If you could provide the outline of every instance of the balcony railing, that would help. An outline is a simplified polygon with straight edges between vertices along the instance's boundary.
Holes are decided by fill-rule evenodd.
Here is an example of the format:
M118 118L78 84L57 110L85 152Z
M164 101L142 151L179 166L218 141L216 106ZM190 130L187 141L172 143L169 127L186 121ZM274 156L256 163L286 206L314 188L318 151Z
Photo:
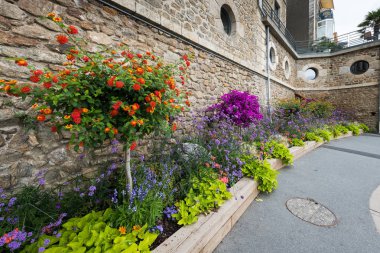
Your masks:
M348 48L358 46L376 41L380 41L379 34L374 34L373 28L366 28L359 31L355 31L345 34L336 37L332 39L323 38L318 40L312 41L296 41L296 49L297 53L302 54L309 53L332 52L336 52Z
M318 40L312 41L296 41L292 35L287 29L274 10L267 0L260 0L258 4L261 4L261 12L262 16L266 18L271 20L294 50L299 54L321 53L324 52L334 52L342 50L348 48L365 44L380 40L379 34L374 34L373 28L365 28L359 31L352 32L338 36L332 39L328 39L324 38Z
M287 40L293 48L294 49L296 49L296 42L292 35L287 29L283 22L280 19L275 11L272 7L266 0L262 0L261 13L263 17L266 17L273 21L276 26L282 34Z

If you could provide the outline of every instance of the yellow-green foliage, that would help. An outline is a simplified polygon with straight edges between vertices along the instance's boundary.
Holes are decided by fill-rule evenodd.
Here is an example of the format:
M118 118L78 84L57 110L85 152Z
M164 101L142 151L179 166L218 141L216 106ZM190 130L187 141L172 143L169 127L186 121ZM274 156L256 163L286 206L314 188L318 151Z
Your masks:
M272 140L270 141L265 143L264 148L264 153L266 153L268 155L264 158L274 158L281 159L284 164L288 165L293 163L293 156L290 152L288 148L283 144L277 142L277 141Z
M188 225L193 223L197 221L199 214L204 213L206 214L215 209L221 206L224 202L232 197L231 193L227 191L227 188L225 183L218 179L216 173L212 173L208 176L204 175L206 176L200 178L194 177L192 180L192 187L187 195L185 199L180 201L175 204L178 209L178 213L172 215L178 222L179 225Z
M330 141L333 134L329 131L325 129L317 129L313 132L317 135L323 138L323 140L327 141L328 142Z
M324 142L323 141L323 139L315 134L316 133L311 132L307 132L305 135L305 139L308 141Z
M112 213L112 209L107 209L106 211L92 212L83 217L77 218L72 218L62 225L63 229L59 230L60 237L44 235L39 238L38 241L24 248L21 252L24 253L37 253L41 247L45 248L44 253L104 253L119 253L150 252L149 246L156 240L158 234L149 232L146 225L142 227L125 234L122 234L118 229L110 227L107 223Z
M304 141L300 139L296 138L292 138L294 139L291 139L291 145L296 146L301 146L301 147L305 145Z
M250 156L244 156L240 159L245 163L242 167L242 171L244 176L251 177L259 184L258 189L261 191L270 193L271 192L278 187L278 183L277 178L278 172L272 169L268 161L264 160L255 159L254 157Z

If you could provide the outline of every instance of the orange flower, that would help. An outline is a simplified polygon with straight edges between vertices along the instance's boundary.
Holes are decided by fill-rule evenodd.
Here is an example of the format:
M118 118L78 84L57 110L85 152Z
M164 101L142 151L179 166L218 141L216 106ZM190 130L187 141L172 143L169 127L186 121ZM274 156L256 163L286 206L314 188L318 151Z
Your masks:
M38 104L36 103L32 105L32 109L34 109L38 107Z
M51 114L52 112L53 111L49 108L45 108L47 109L43 109L43 113L47 115Z
M151 100L150 105L153 109L156 105L156 102L152 101Z
M138 225L134 225L136 226L133 226L133 230L136 231L136 230L140 230L142 228ZM135 142L134 141L134 143L135 143ZM132 143L132 145L133 145L133 144ZM132 146L131 145L131 147L132 147Z
M72 124L68 124L64 127L67 129L72 129L73 125Z
M75 60L75 56L71 54L69 54L66 56L67 60L71 61Z
M136 112L132 110L133 111L129 111L128 115L129 113L129 116L133 116Z
M20 66L28 66L28 64L26 60L24 59L19 59L15 61L16 64Z
M148 96L146 96L145 99L146 102L150 102L151 100L152 99Z
M6 82L5 83L5 84L12 85L16 84L18 82L15 80L11 80Z
M47 14L47 17L53 18L57 15L53 12L51 12Z
M139 67L138 69L137 67L136 73L140 75L142 75L144 72L143 68Z
M114 135L118 134L118 129L114 128L113 127L113 131Z
M45 121L46 117L44 116L46 115L40 114L37 116L37 120L41 122L44 121Z
M118 229L120 233L120 234L125 235L126 233L126 227L122 226L120 227L118 228L120 229Z
M110 130L110 128L106 127L104 130L105 133L108 133Z
M153 71L151 67L147 67L147 70L148 72L152 72Z
M75 26L71 25L70 25L67 30L69 34L78 34L78 30Z
M87 113L89 110L86 108L82 108L82 113Z
M151 107L149 107L145 110L149 113L153 113L155 110L155 108Z
M61 22L62 20L62 18L57 16L55 16L55 18L54 16L52 20L56 22Z
M71 116L69 115L65 115L64 118L66 120L70 120L71 118Z
M8 92L10 90L11 86L9 85L7 85L3 88L5 92Z
M174 123L172 125L172 131L176 131L177 129L177 125L178 124Z
M56 37L58 43L62 44L62 45L67 43L68 41L68 37L62 34L58 35Z
M130 122L131 126L135 127L136 126L138 122L134 120Z
M126 112L130 110L130 107L128 106L122 106L123 111L127 111Z
M132 106L132 110L137 111L140 107L140 105L136 103L135 102Z
M137 147L137 143L135 142L134 141L131 145L130 150L132 151Z
M133 85L133 90L138 91L142 88L141 87L140 85L136 83L136 84Z
M31 88L27 86L25 86L21 88L21 92L25 94L30 92L31 90Z
M137 120L137 121L139 125L143 125L144 123L145 122L141 119Z

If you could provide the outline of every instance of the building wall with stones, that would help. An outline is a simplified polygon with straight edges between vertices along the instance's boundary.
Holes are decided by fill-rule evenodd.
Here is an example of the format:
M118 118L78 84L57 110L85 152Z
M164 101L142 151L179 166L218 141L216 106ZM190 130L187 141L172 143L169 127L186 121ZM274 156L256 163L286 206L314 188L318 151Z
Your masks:
M217 97L233 89L245 91L258 95L262 105L266 104L266 86L269 81L271 85L271 103L275 105L276 99L291 98L299 90L306 92L311 89L299 76L300 67L309 63L307 59L300 60L274 36L270 35L269 49L273 49L273 62L269 64L269 73L266 67L267 53L265 29L257 1L245 0L112 0L113 7L103 5L100 0L0 0L0 79L15 79L26 81L29 75L28 71L15 65L9 58L16 57L23 57L38 68L48 67L54 71L65 59L62 48L54 40L60 30L54 23L41 17L52 11L60 15L66 23L79 27L79 35L88 40L88 50L95 50L98 45L110 46L121 41L126 42L132 49L143 52L151 51L170 62L177 60L181 55L192 53L195 57L192 63L186 88L193 93L190 99L194 110L201 110L215 102ZM53 134L46 128L41 125L34 126L23 120L23 114L29 110L28 101L24 102L17 98L0 95L0 187L11 189L33 181L33 177L40 169L47 169L46 179L48 184L66 181L70 176L91 172L103 162L117 157L117 154L112 154L109 145L83 157L67 148L68 139L63 135ZM225 33L220 15L221 6L227 4L232 18L232 31L230 35ZM286 0L278 0L281 10L281 21L286 24ZM330 60L327 58L319 64L324 66ZM184 125L190 125L190 120L188 116ZM269 3L274 7L274 0Z
M312 97L323 98L331 102L340 109L351 112L357 119L367 124L373 129L378 129L379 113L379 94L380 72L380 43L364 46L359 48L338 52L325 56L309 58L305 58L297 60L297 76L293 84L297 93L307 97ZM365 61L369 63L369 68L364 74L354 74L350 71L351 65L358 61ZM317 70L318 74L316 80L306 80L305 71L309 68L313 68Z

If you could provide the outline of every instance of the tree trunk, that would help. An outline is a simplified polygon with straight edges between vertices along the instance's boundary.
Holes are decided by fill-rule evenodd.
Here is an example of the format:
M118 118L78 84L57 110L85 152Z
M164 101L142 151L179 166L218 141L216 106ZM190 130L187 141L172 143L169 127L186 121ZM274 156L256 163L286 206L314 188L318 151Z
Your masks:
M133 183L131 173L131 161L130 154L131 152L129 146L125 151L125 167L126 183L128 187L128 189L129 197L132 198Z

